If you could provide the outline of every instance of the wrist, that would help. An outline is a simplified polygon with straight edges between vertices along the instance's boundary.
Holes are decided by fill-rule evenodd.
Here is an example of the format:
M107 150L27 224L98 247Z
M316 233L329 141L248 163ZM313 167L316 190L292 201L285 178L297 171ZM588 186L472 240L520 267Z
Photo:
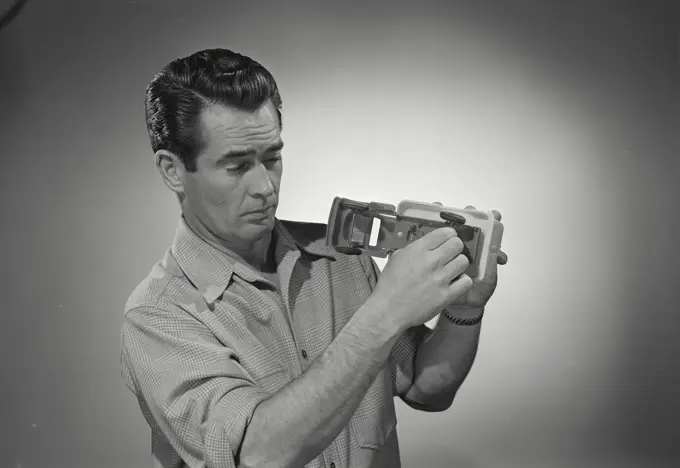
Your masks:
M388 302L381 299L376 295L371 295L357 311L355 317L360 317L359 319L363 326L373 330L388 342L398 336L403 332L403 327L394 318L399 314L395 314L393 307L390 307Z

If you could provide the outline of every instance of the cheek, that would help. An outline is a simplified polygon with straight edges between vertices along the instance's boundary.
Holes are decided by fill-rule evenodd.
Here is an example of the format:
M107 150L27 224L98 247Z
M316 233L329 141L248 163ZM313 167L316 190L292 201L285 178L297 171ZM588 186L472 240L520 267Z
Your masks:
M236 204L238 204L237 198L237 190L233 185L223 179L219 180L206 178L196 185L194 194L197 201L208 214L219 211L220 217L224 217L227 211Z
M280 186L281 180L282 179L283 167L281 161L278 168L270 172L270 178L273 186L277 189L277 193Z
M222 208L229 206L229 200L233 198L228 190L219 186L211 186L206 188L206 190L204 194L204 198L209 205L212 206Z

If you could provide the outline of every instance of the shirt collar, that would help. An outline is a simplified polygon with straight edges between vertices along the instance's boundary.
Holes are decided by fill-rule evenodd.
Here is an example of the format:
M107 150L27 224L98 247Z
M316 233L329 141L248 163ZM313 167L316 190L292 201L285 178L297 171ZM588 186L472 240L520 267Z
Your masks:
M332 260L336 260L336 255L334 251L325 245L324 240L315 239L311 240L300 235L296 236L292 234L290 230L285 227L286 221L275 219L274 235L277 263L279 263L279 258L283 258L286 252L292 250L296 249L311 255L319 257L324 257Z
M228 286L234 274L251 283L261 278L250 268L236 261L203 240L190 229L184 218L180 217L171 249L173 255L186 276L201 293L208 304L212 304L216 299L220 297ZM291 234L282 221L275 217L274 234L271 239L275 244L275 256L277 264L290 252L298 250L314 256L328 258L332 260L336 259L334 252L317 240L311 240L303 238L297 238Z

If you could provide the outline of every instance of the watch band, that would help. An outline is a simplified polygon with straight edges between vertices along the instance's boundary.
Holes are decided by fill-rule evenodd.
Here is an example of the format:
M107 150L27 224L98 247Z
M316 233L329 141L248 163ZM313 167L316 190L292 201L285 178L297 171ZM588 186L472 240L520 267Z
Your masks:
M461 318L453 316L447 309L443 309L442 314L451 322L457 325L466 326L471 326L480 323L484 315L484 309L482 308L480 313L477 316L468 318Z

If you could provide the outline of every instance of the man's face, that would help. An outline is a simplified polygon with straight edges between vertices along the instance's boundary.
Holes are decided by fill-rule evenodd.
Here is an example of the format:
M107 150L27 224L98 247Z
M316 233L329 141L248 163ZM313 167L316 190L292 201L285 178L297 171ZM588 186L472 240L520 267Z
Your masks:
M201 117L203 150L197 157L197 167L195 173L184 173L183 187L185 195L184 206L185 216L193 217L215 236L229 242L249 243L259 240L273 229L282 172L280 127L274 106L269 102L257 110L252 112L216 105L204 110Z

